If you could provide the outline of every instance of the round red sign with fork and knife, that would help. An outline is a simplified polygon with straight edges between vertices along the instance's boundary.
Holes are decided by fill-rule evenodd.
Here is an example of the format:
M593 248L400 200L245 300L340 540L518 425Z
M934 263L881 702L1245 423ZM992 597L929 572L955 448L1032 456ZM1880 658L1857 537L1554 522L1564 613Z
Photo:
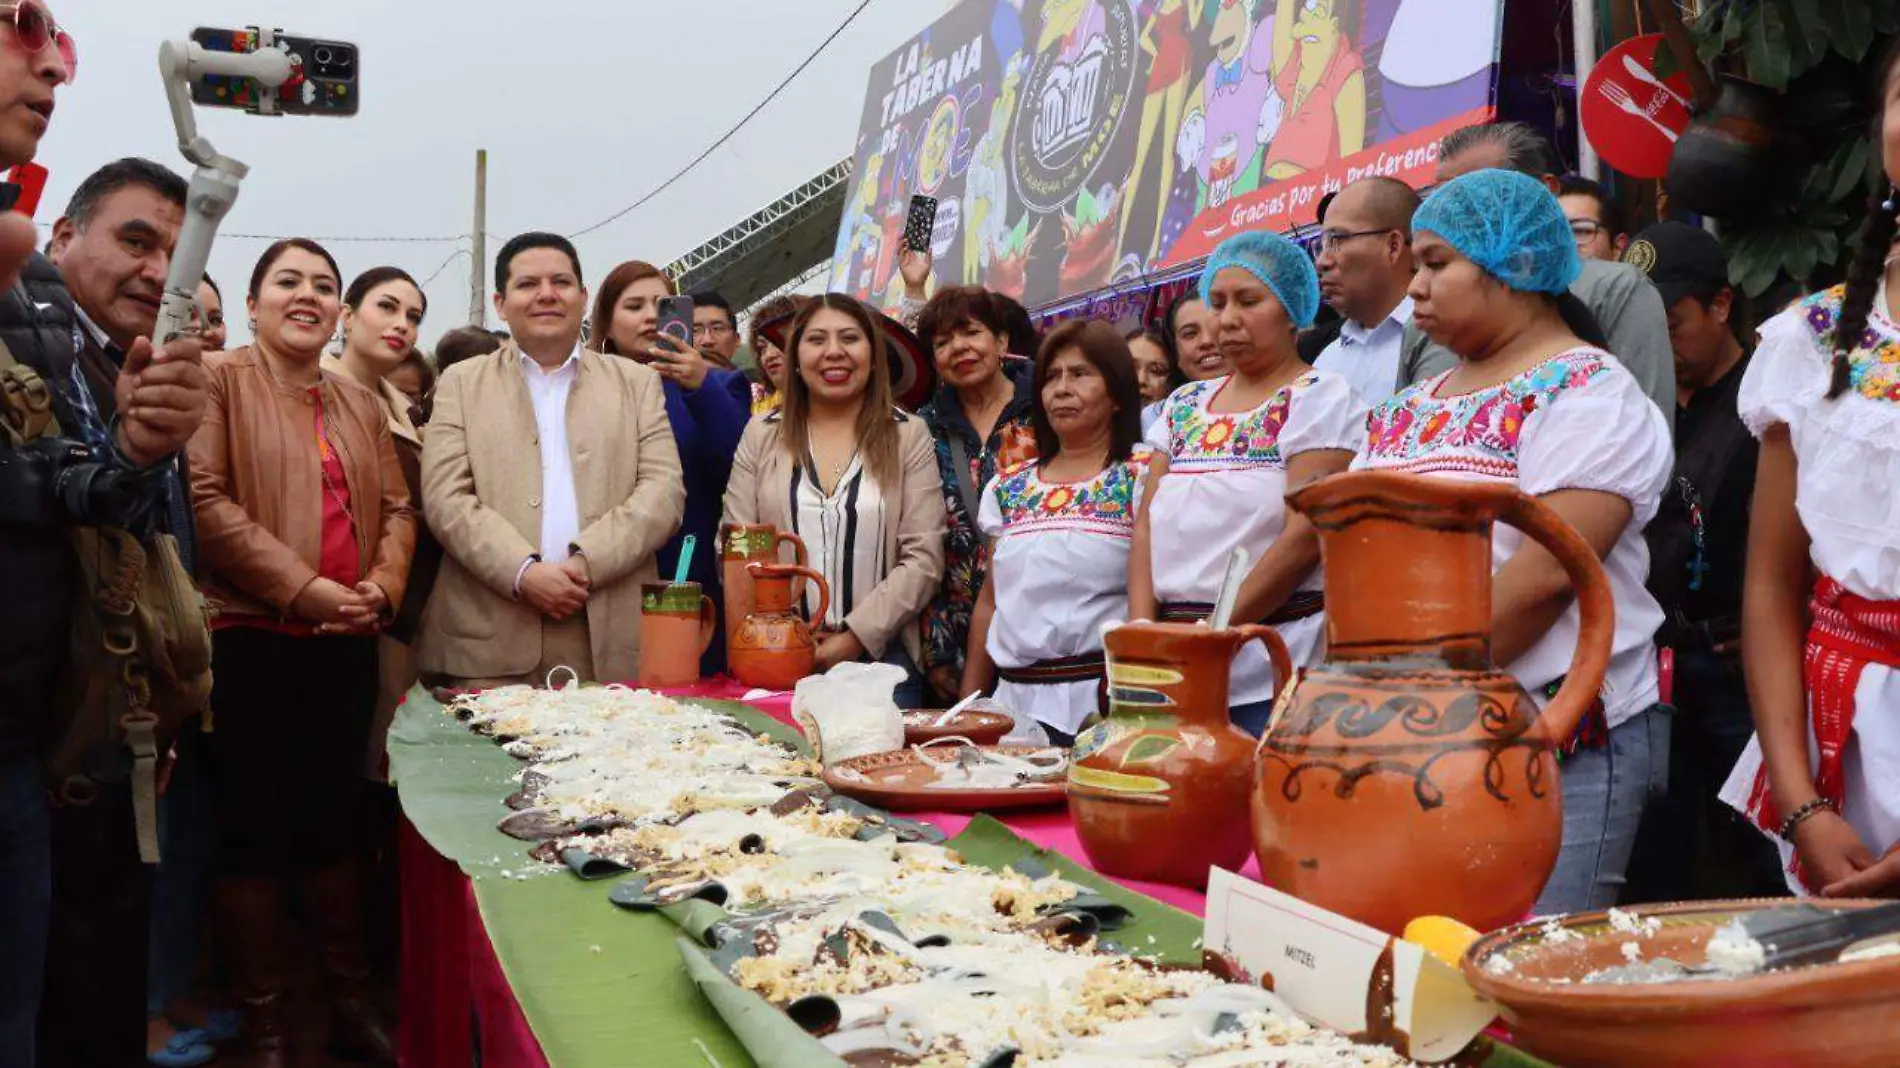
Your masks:
M1583 132L1604 162L1631 177L1660 179L1665 176L1678 138L1691 123L1693 95L1687 75L1679 70L1664 78L1657 74L1656 59L1667 47L1661 33L1632 37L1607 52L1588 75L1579 94L1579 115Z

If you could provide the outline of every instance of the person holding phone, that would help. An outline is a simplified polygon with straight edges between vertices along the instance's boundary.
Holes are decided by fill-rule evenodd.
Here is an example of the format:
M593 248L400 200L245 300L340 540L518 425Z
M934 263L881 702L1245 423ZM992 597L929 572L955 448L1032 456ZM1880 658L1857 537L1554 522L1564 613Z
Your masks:
M972 615L988 571L990 540L978 526L980 491L1000 471L1035 455L1037 443L1031 417L1037 396L1032 363L1007 357L1008 327L1003 308L989 291L971 285L941 288L919 313L917 333L930 347L940 386L918 413L932 433L947 515L944 581L923 616L925 673L938 699L951 704L960 697Z
M751 414L751 386L742 372L721 368L688 342L694 327L693 309L672 305L673 315L662 321L661 304L679 300L674 283L653 264L630 260L611 271L602 283L594 303L590 336L597 338L603 354L620 356L646 365L662 377L667 415L679 454L686 493L685 515L676 532L657 552L660 575L669 581L675 573L685 537L693 536L698 542L686 576L721 606L717 542L720 506L732 468L733 456ZM702 675L717 675L725 670L724 630L722 624L701 663Z
M876 660L902 667L909 678L893 694L900 707L917 708L923 695L918 617L937 590L944 564L945 509L932 438L923 420L894 406L886 333L903 329L850 296L832 293L808 302L793 322L787 341L790 364L783 408L752 421L741 440L724 501L724 522L739 524L767 523L804 539L812 565L833 589L827 617L812 622L819 632L816 669L820 673L846 661ZM807 584L807 611L817 608L817 585Z
M360 775L378 692L376 635L394 618L406 593L417 523L387 415L369 390L322 367L320 359L342 311L340 274L330 253L306 238L274 243L257 262L247 291L255 344L208 358L211 402L204 424L190 442L191 480L199 540L199 575L207 597L222 606L214 625L215 729L207 732L220 837L212 905L246 1013L249 1043L262 1065L282 1065L285 1051L283 948L286 892L294 881L332 984L332 1044L364 1057L393 1058L393 1039L368 998L360 880L356 863Z

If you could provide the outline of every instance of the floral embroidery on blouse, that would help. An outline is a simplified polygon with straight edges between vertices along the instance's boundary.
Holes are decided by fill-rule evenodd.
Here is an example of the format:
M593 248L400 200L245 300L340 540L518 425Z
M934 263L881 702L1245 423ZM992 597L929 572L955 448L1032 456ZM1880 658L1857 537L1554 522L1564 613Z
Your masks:
M1086 481L1047 483L1040 476L1037 463L1029 462L1004 470L995 490L1003 525L1002 536L1064 530L1132 538L1136 510L1153 451L1149 446L1136 445L1127 461L1113 464Z
M1227 379L1206 380L1184 386L1169 399L1163 413L1169 427L1170 473L1202 473L1210 471L1285 466L1279 447L1279 436L1285 424L1294 390L1313 385L1319 377L1310 371L1275 393L1267 402L1246 412L1212 413L1206 408Z
M1414 473L1461 472L1513 479L1517 474L1520 437L1527 417L1554 402L1564 391L1585 385L1609 368L1600 350L1586 348L1560 354L1501 384L1480 391L1444 398L1432 394L1449 372L1408 389L1374 408L1368 419L1368 456L1376 467L1399 468Z
M1900 340L1880 330L1870 320L1849 357L1851 389L1863 396L1875 400L1900 401ZM1833 334L1844 300L1845 286L1837 286L1806 298L1803 302L1805 321L1814 332L1825 354L1831 359L1833 348Z

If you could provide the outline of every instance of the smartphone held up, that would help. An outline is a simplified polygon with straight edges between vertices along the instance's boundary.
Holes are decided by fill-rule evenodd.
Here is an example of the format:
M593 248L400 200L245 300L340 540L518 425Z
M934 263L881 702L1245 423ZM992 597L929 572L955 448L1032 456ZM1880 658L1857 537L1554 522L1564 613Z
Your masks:
M910 251L927 252L931 250L939 202L937 198L924 195L914 195L911 199L904 234L904 247Z
M359 93L358 50L352 43L250 29L199 28L192 32L191 41L210 52L251 53L264 48L276 48L290 57L292 76L273 91L246 77L208 74L195 78L192 85L192 101L199 106L240 109L253 113L345 117L357 114Z
M670 338L683 352L692 349L695 303L690 296L669 296L661 299L658 305L656 328L662 337Z

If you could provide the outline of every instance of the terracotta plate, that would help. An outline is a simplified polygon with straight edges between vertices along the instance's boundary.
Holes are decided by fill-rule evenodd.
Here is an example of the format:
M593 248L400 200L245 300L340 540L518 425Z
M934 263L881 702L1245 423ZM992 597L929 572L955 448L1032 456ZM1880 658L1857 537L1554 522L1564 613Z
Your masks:
M903 712L905 745L920 744L950 737L963 737L978 746L996 745L1007 734L1013 725L1013 719L1001 713L967 709L942 726L936 726L935 722L945 709L919 709Z
M825 771L823 780L835 791L890 810L927 811L982 811L1014 808L1061 805L1065 802L1065 781L1031 784L1005 789L976 789L935 787L937 770L917 756L913 750L908 749L855 757ZM978 748L1017 757L1049 752L1049 747L1021 746L986 746ZM866 781L840 777L836 772L847 768L860 774Z
M1900 956L1798 968L1737 979L1601 985L1578 983L1583 976L1624 962L1622 945L1634 942L1644 960L1663 956L1698 965L1717 927L1754 911L1793 905L1793 899L1700 902L1632 907L1631 915L1661 921L1651 934L1615 931L1604 912L1572 914L1557 921L1576 938L1550 939L1536 921L1489 934L1472 945L1463 959L1463 974L1474 989L1501 1005L1520 1049L1566 1068L1708 1068L1712 1066L1825 1065L1829 1068L1887 1068L1895 1063L1900 1041ZM1847 909L1871 908L1873 901L1837 899L1826 904ZM1509 970L1491 964L1495 957L1510 961Z

